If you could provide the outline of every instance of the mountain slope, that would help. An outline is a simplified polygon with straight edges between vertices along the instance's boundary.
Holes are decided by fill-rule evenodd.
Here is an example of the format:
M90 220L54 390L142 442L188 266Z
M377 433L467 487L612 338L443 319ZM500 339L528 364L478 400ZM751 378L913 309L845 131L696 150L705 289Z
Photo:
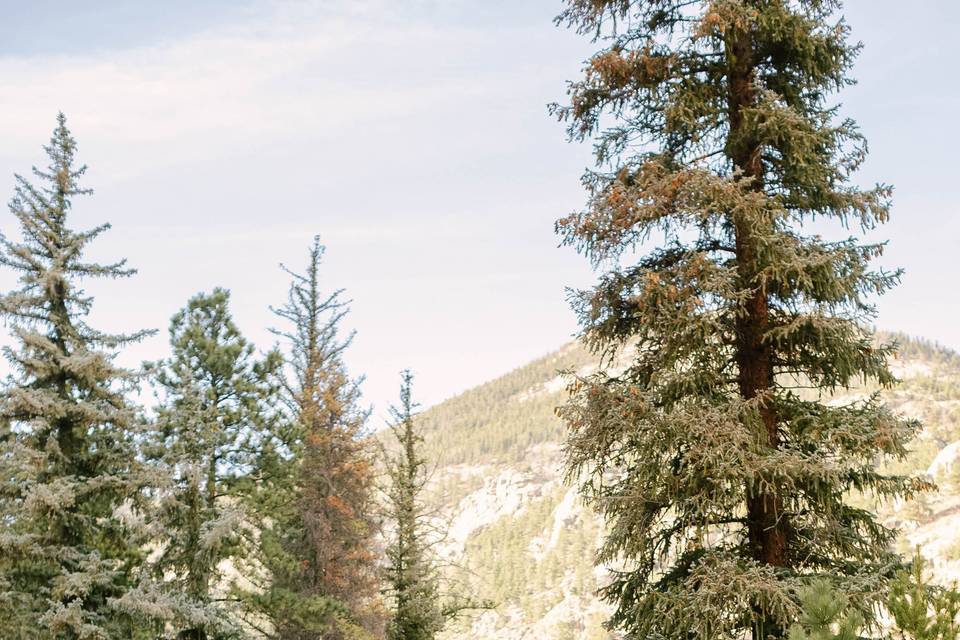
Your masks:
M559 371L589 372L597 365L595 359L578 344L572 344L427 410L421 415L428 457L438 463L432 479L432 499L449 521L449 535L441 550L451 563L450 576L481 597L494 599L500 606L452 626L447 638L597 640L616 637L601 627L609 611L593 594L606 578L606 571L593 567L593 556L602 532L602 522L581 503L562 476L562 444L565 429L553 410L565 400L565 382ZM941 578L960 577L960 539L952 539L960 526L960 355L924 341L895 335L902 348L893 368L903 381L898 388L883 393L895 411L922 420L926 426L907 461L895 465L900 470L931 473L942 486L940 494L917 503L876 506L887 522L902 528L902 550L921 543ZM875 389L864 386L831 400L843 403Z

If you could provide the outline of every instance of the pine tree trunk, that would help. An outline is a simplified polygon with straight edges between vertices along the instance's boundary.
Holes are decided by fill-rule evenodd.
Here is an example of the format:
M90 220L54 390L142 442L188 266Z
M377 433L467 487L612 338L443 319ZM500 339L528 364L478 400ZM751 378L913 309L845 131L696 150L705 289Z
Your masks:
M742 216L734 216L735 248L741 288L754 290L736 321L738 377L739 390L744 399L768 396L774 384L773 356L771 347L762 340L769 326L769 307L766 293L757 287L758 265L756 220L747 220ZM763 189L763 169L759 145L743 133L744 109L752 105L756 98L753 84L754 74L750 37L747 32L732 33L726 47L730 65L729 92L730 126L728 152L734 164L745 177L753 180L753 188ZM786 525L783 515L783 497L775 487L767 486L748 487L747 512L748 532L754 558L761 563L781 567L788 565ZM763 431L757 434L761 445L773 449L779 448L778 421L775 408L770 401L764 401L759 410ZM754 640L784 637L784 632L770 616L760 615L761 622L753 631Z

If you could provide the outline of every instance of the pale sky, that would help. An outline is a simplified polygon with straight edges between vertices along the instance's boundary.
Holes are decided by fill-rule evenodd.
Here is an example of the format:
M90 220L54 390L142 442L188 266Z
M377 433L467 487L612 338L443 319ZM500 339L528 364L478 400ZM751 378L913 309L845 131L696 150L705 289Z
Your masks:
M232 290L234 315L247 336L264 349L271 345L269 305L282 302L288 281L277 264L301 268L314 233L328 246L323 278L329 288L345 288L354 305L348 323L358 334L348 360L353 372L367 375L366 396L380 417L397 392L399 370L410 366L417 374L416 396L427 406L560 347L577 330L565 300L564 286L587 286L593 279L585 260L558 244L552 221L583 204L579 176L590 161L589 146L566 143L563 128L546 114L546 103L564 98L566 80L575 78L592 45L551 22L562 5L556 0L173 0L168 2L0 0L0 192L10 197L14 176L43 161L42 151L59 109L66 113L96 194L78 203L73 222L83 227L109 220L115 226L91 251L96 258L127 257L141 272L131 280L90 285L97 298L93 323L108 330L160 329L160 334L122 355L128 365L167 354L167 320L192 294L221 285ZM844 113L856 118L870 141L871 157L859 179L865 186L881 180L896 185L893 219L878 236L891 239L885 264L906 268L903 286L880 301L878 324L960 348L958 276L960 180L956 177L958 78L960 7L940 0L848 0L846 14L865 49L854 72L861 84L843 93ZM15 232L12 216L4 216L0 230ZM13 285L9 274L0 274L4 290Z

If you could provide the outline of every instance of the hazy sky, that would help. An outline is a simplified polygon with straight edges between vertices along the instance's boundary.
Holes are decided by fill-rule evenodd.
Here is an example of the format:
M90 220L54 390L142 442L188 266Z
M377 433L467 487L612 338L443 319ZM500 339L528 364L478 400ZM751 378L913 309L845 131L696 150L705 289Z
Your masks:
M86 226L109 220L115 228L92 248L95 258L127 257L141 272L131 280L89 286L98 299L93 321L106 329L160 328L160 334L123 355L125 364L165 356L167 320L192 294L220 285L232 289L234 314L245 333L264 348L272 343L268 305L283 302L287 281L277 264L302 267L311 237L318 233L328 248L323 276L329 288L345 288L354 305L348 324L359 332L348 361L355 372L367 374L366 397L381 411L395 395L400 368L412 367L418 375L416 394L425 405L433 403L558 347L577 329L565 302L564 286L585 286L593 279L583 259L557 244L552 221L583 203L578 177L590 161L588 147L566 144L563 128L546 114L546 103L560 99L591 48L583 39L551 24L561 5L553 0L317 0L312 2L232 0L137 3L118 0L0 2L0 193L11 194L14 174L43 161L41 151L60 109L67 114L96 194L77 205L75 224ZM891 240L886 264L906 267L903 285L880 302L879 327L903 330L960 349L959 296L960 226L956 147L960 93L956 88L960 7L940 0L849 0L845 14L866 47L854 72L861 83L841 96L846 114L856 117L871 143L871 157L859 180L889 182L896 186L894 217L880 235ZM12 216L0 217L0 230L14 232Z

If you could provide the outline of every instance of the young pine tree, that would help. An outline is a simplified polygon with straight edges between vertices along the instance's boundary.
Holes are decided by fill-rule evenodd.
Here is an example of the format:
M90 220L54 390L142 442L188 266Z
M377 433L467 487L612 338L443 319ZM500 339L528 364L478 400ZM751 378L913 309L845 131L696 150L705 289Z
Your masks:
M846 598L835 590L827 579L818 579L799 591L800 611L799 621L790 628L789 640L861 640L860 630L863 621L856 612L851 612Z
M889 635L894 640L957 640L960 636L960 595L955 584L946 587L931 584L926 569L926 561L918 548L908 569L901 570L891 584L885 605L894 623Z
M583 177L590 197L586 209L558 221L558 234L606 272L594 289L575 297L586 343L601 355L629 360L624 371L580 377L561 415L569 425L567 467L610 526L599 560L623 565L602 594L616 607L610 624L636 638L783 638L797 610L795 591L809 577L827 573L865 612L897 561L889 551L893 534L870 513L846 502L850 490L883 498L910 494L926 485L908 478L879 475L873 464L879 456L901 456L918 425L895 417L876 396L840 405L826 402L826 396L864 379L893 384L887 361L891 347L875 347L867 327L874 313L870 298L896 284L898 274L870 269L883 247L850 238L829 241L819 234L852 225L868 230L887 220L891 190L886 185L864 190L849 181L865 156L865 144L852 121L837 118L827 96L844 85L858 46L849 44L837 0L569 0L559 20L603 43L569 91L570 104L554 107L575 140L594 138L598 168Z
M266 479L256 501L267 525L261 530L259 564L266 572L261 592L246 596L252 611L269 623L258 625L266 637L289 640L382 638L384 616L380 599L375 535L374 472L368 443L363 438L367 412L360 407L359 380L350 378L342 357L353 336L341 337L339 325L347 312L347 303L341 299L342 291L322 294L319 276L323 247L314 239L305 275L287 271L292 279L287 303L274 311L289 326L275 332L287 342L289 374L282 383L289 429L262 459L261 475Z
M164 600L178 640L195 640L235 637L234 611L224 603L223 561L235 560L242 549L243 497L250 488L248 475L256 459L262 435L270 426L273 383L280 363L278 354L272 352L260 361L230 316L228 291L216 288L211 294L197 294L171 320L169 332L172 356L157 367L156 381L164 396L157 412L155 437L151 451L169 484L162 488L156 522L162 537L154 569L163 586Z
M113 335L98 331L84 322L94 302L80 287L83 278L124 278L134 273L121 262L103 265L84 260L84 251L109 225L77 232L68 225L74 197L91 193L78 184L86 168L75 164L76 144L61 113L50 143L45 148L50 164L46 170L33 169L36 183L19 176L10 209L20 226L22 241L0 238L0 264L19 274L21 288L0 297L0 312L12 330L15 344L4 351L13 373L0 397L0 423L6 427L0 446L0 616L4 638L61 640L138 638L143 629L134 616L116 602L132 587L144 555L137 520L137 506L146 476L136 458L135 439L138 429L134 409L123 395L135 380L134 374L113 364L118 349L145 334Z
M391 640L432 640L444 628L445 614L440 599L438 568L432 555L431 537L432 533L422 495L427 479L426 461L421 452L423 439L414 422L415 406L411 396L412 378L411 371L403 371L399 405L392 410L393 422L391 429L396 439L396 454L387 454L386 466L389 483L386 504L386 517L390 521L392 532L386 551L386 580L392 607L387 636Z

